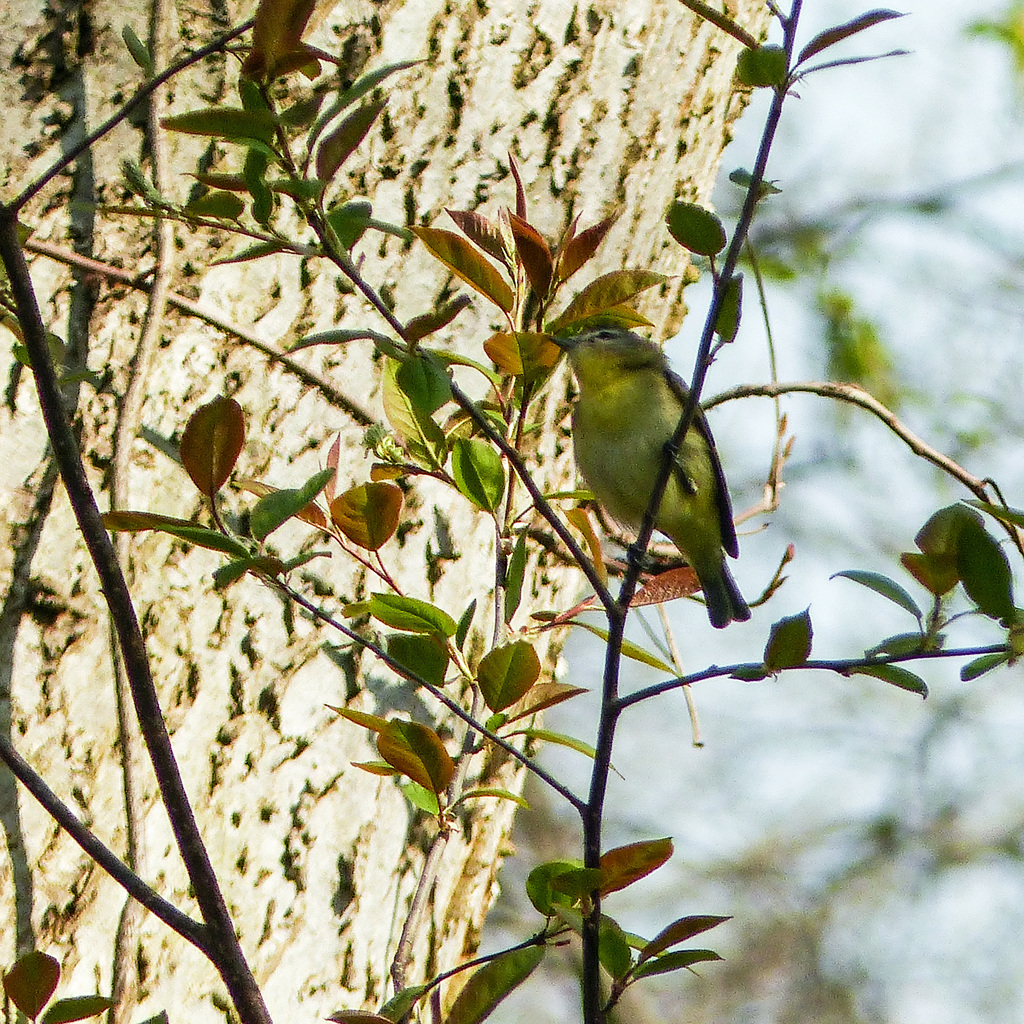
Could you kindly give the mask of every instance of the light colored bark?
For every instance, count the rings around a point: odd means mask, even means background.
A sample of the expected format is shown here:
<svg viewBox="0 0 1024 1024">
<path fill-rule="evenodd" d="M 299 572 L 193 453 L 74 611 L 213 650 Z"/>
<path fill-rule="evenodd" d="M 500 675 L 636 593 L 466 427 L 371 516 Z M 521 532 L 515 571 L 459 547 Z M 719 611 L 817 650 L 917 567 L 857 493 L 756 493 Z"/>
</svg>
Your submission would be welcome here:
<svg viewBox="0 0 1024 1024">
<path fill-rule="evenodd" d="M 179 759 L 247 952 L 277 1020 L 316 1019 L 342 1006 L 374 1006 L 386 992 L 386 971 L 431 830 L 393 785 L 351 767 L 376 756 L 360 729 L 337 720 L 325 704 L 433 718 L 438 709 L 365 658 L 355 657 L 349 677 L 322 652 L 337 641 L 249 579 L 221 595 L 209 583 L 219 558 L 151 534 L 133 539 L 128 569 Z M 512 150 L 523 169 L 533 223 L 554 237 L 578 214 L 583 224 L 620 213 L 593 272 L 640 266 L 679 276 L 686 261 L 661 224 L 673 196 L 707 200 L 740 98 L 730 88 L 736 45 L 671 0 L 577 6 L 562 0 L 440 3 L 340 4 L 319 30 L 318 44 L 354 53 L 352 72 L 418 56 L 424 64 L 389 81 L 392 137 L 372 135 L 352 163 L 353 190 L 372 199 L 376 216 L 402 224 L 407 211 L 443 226 L 443 207 L 491 212 L 515 202 L 507 155 Z M 20 751 L 113 848 L 125 850 L 123 792 L 104 604 L 59 485 L 49 501 L 46 442 L 29 376 L 16 370 L 8 352 L 0 353 L 7 389 L 0 417 L 0 666 L 5 721 Z M 265 356 L 202 323 L 171 311 L 146 381 L 146 398 L 126 486 L 132 507 L 189 517 L 201 504 L 169 451 L 195 406 L 221 391 L 234 394 L 245 410 L 250 434 L 238 472 L 289 487 L 319 467 L 332 434 L 344 438 L 339 488 L 368 478 L 360 422 Z M 8 196 L 48 165 L 64 140 L 106 116 L 140 79 L 119 38 L 125 22 L 144 37 L 150 8 L 141 0 L 103 0 L 48 16 L 37 0 L 7 0 L 0 50 L 0 94 L 12 98 L 0 123 L 0 153 Z M 110 989 L 112 952 L 123 896 L 3 773 L 0 808 L 9 854 L 0 872 L 6 963 L 30 942 L 63 960 L 66 993 Z M 227 240 L 176 230 L 174 289 L 279 347 L 312 329 L 382 325 L 327 267 L 312 267 L 313 284 L 303 292 L 294 257 L 203 270 Z M 74 285 L 65 267 L 38 257 L 32 269 L 47 319 L 58 334 L 88 344 L 88 367 L 110 378 L 101 392 L 82 386 L 78 406 L 86 460 L 100 489 L 146 297 L 92 278 Z M 408 500 L 415 526 L 385 556 L 408 593 L 436 601 L 454 616 L 493 588 L 493 536 L 485 519 L 445 489 L 416 484 Z M 421 936 L 414 976 L 452 965 L 474 948 L 507 844 L 512 805 L 479 800 L 448 849 L 436 890 L 431 934 Z M 220 985 L 198 954 L 149 918 L 138 936 L 139 1002 L 120 1018 L 139 1020 L 160 1009 L 198 1022 L 222 1019 Z M 68 246 L 67 200 L 97 184 L 105 201 L 117 201 L 119 160 L 139 153 L 140 133 L 124 124 L 98 147 L 89 166 L 51 186 L 27 214 L 39 238 Z M 392 294 L 402 320 L 431 309 L 446 276 L 421 248 L 373 238 L 364 246 L 366 278 Z M 144 772 L 143 875 L 181 907 L 195 912 L 151 775 Z M 299 356 L 375 419 L 380 419 L 379 376 L 369 349 L 358 344 Z M 133 221 L 99 218 L 92 255 L 134 271 L 152 265 L 145 230 Z M 174 81 L 169 102 L 174 112 L 231 99 L 235 61 L 222 59 Z M 333 592 L 322 600 L 332 610 L 374 588 L 337 552 L 310 567 Z M 580 585 L 580 575 L 548 565 L 535 574 L 530 607 L 567 607 Z M 441 336 L 444 344 L 479 357 L 492 317 L 480 301 Z M 568 482 L 573 471 L 564 436 L 552 427 L 541 442 L 542 471 L 552 486 Z M 666 336 L 683 317 L 679 278 L 644 307 Z M 182 198 L 202 142 L 172 136 L 172 191 Z M 204 42 L 217 25 L 179 4 L 179 29 Z M 755 33 L 766 23 L 762 2 L 744 0 L 736 17 Z M 289 525 L 274 536 L 282 550 L 292 550 L 308 531 Z M 489 765 L 500 784 L 516 789 L 522 780 L 508 764 Z M 563 397 L 556 383 L 542 413 L 551 424 Z M 436 559 L 446 529 L 455 544 L 455 559 Z M 430 588 L 423 581 L 428 560 L 440 571 Z M 237 168 L 237 154 L 228 150 L 219 167 Z"/>
</svg>

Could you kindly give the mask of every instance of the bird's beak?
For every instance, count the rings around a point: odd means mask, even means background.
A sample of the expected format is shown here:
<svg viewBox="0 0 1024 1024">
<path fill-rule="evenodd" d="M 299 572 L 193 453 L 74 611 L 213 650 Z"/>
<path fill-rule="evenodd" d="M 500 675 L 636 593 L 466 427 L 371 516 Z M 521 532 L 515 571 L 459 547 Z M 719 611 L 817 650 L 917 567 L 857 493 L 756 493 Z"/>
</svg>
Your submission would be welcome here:
<svg viewBox="0 0 1024 1024">
<path fill-rule="evenodd" d="M 564 351 L 570 351 L 576 344 L 579 338 L 563 335 L 549 335 L 550 339 Z"/>
</svg>

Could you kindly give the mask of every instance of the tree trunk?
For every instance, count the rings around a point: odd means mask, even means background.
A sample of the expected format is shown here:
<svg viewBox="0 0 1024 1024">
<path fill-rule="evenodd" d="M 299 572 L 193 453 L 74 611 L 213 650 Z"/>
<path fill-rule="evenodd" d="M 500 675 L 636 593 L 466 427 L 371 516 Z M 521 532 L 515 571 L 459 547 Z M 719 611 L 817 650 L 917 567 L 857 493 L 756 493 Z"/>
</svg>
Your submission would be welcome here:
<svg viewBox="0 0 1024 1024">
<path fill-rule="evenodd" d="M 377 756 L 363 731 L 337 718 L 326 704 L 436 721 L 436 705 L 248 578 L 223 593 L 211 587 L 219 557 L 154 534 L 138 534 L 127 547 L 126 566 L 179 761 L 245 949 L 276 1020 L 318 1019 L 338 1008 L 376 1007 L 388 994 L 387 971 L 433 831 L 391 782 L 352 767 Z M 560 0 L 357 3 L 332 10 L 314 36 L 319 47 L 344 54 L 349 74 L 416 57 L 424 63 L 389 79 L 388 131 L 370 135 L 349 165 L 352 194 L 366 196 L 384 221 L 445 224 L 444 208 L 495 211 L 515 202 L 508 152 L 521 166 L 532 222 L 555 239 L 576 215 L 584 226 L 612 212 L 619 217 L 593 266 L 593 275 L 628 266 L 677 275 L 644 309 L 665 337 L 681 322 L 684 254 L 662 227 L 665 209 L 674 196 L 707 201 L 741 99 L 731 86 L 737 43 L 670 0 L 577 6 Z M 30 206 L 34 279 L 50 328 L 67 342 L 67 367 L 88 366 L 100 383 L 77 385 L 76 425 L 97 492 L 114 483 L 121 506 L 185 517 L 207 514 L 176 459 L 176 444 L 189 413 L 218 393 L 232 394 L 244 408 L 249 432 L 237 475 L 295 487 L 322 465 L 332 436 L 342 435 L 338 490 L 369 479 L 362 432 L 381 417 L 379 368 L 367 343 L 302 351 L 291 363 L 269 355 L 305 334 L 337 326 L 387 329 L 331 269 L 284 256 L 207 268 L 235 240 L 173 227 L 172 245 L 156 246 L 147 223 L 96 213 L 90 203 L 121 203 L 120 162 L 127 155 L 151 167 L 142 111 L 78 160 Z M 0 673 L 0 727 L 64 800 L 147 880 L 182 909 L 197 913 L 147 762 L 119 717 L 105 606 L 51 462 L 30 376 L 8 353 L 0 353 L 6 385 L 0 422 Z M 123 915 L 124 896 L 1 769 L 0 814 L 7 840 L 7 869 L 0 873 L 6 963 L 33 946 L 59 957 L 65 994 L 118 988 L 117 1020 L 141 1020 L 163 1008 L 194 1021 L 221 1020 L 225 996 L 217 976 L 195 951 L 153 918 Z M 147 0 L 7 0 L 0 43 L 0 92 L 9 99 L 0 125 L 0 160 L 8 169 L 4 196 L 15 194 L 107 115 L 143 80 L 120 39 L 125 23 L 147 39 L 153 22 L 178 48 L 203 43 L 250 11 L 161 2 L 154 18 Z M 493 528 L 453 491 L 417 483 L 406 497 L 413 527 L 383 553 L 406 593 L 436 602 L 457 619 L 473 597 L 493 594 Z M 492 799 L 463 812 L 447 848 L 409 981 L 449 967 L 473 952 L 507 846 L 513 804 Z M 447 276 L 420 246 L 369 234 L 363 248 L 365 277 L 393 301 L 402 321 L 433 308 Z M 235 100 L 237 60 L 220 56 L 173 80 L 166 101 L 171 113 Z M 309 565 L 320 603 L 332 612 L 380 587 L 338 551 Z M 568 608 L 582 578 L 534 553 L 519 627 L 533 608 Z M 564 385 L 550 386 L 540 451 L 546 487 L 566 486 L 575 471 L 555 419 L 563 413 Z M 167 155 L 155 155 L 170 195 L 183 200 L 204 141 L 169 133 Z M 136 276 L 161 263 L 171 302 L 140 349 L 148 297 L 89 260 Z M 481 301 L 439 335 L 444 345 L 481 359 L 490 319 Z M 494 760 L 473 769 L 494 784 L 517 790 L 522 773 Z M 756 36 L 767 22 L 761 0 L 741 0 L 734 16 Z M 283 552 L 296 549 L 310 530 L 289 524 L 273 536 Z M 237 170 L 238 154 L 230 146 L 214 155 L 217 170 Z M 180 296 L 214 315 L 212 324 L 181 311 Z"/>
</svg>

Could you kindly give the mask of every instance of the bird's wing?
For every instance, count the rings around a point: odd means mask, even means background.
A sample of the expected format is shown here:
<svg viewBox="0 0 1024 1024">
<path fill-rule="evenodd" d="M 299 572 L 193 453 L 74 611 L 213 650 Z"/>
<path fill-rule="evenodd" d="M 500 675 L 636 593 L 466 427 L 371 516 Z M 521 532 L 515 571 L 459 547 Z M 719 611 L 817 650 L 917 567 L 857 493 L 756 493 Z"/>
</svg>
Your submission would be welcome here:
<svg viewBox="0 0 1024 1024">
<path fill-rule="evenodd" d="M 713 436 L 703 410 L 697 405 L 693 425 L 707 443 L 716 485 L 716 507 L 718 512 L 723 548 L 732 557 L 738 557 L 738 543 L 733 518 L 730 495 Z M 689 389 L 682 379 L 674 372 L 666 368 L 665 375 L 669 386 L 684 407 L 689 400 Z M 684 489 L 693 490 L 693 482 L 686 478 L 683 482 Z"/>
</svg>

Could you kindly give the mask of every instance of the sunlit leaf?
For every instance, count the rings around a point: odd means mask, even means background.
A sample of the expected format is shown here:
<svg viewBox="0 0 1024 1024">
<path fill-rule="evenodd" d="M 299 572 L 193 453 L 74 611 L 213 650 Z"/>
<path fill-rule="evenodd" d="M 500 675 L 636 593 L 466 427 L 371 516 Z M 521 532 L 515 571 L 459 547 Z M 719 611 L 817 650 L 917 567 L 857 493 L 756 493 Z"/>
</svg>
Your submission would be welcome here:
<svg viewBox="0 0 1024 1024">
<path fill-rule="evenodd" d="M 459 492 L 484 511 L 493 512 L 497 509 L 504 494 L 505 486 L 504 468 L 500 457 L 490 443 L 474 439 L 461 437 L 456 439 L 452 447 L 452 474 Z"/>
<path fill-rule="evenodd" d="M 557 278 L 560 283 L 565 282 L 592 258 L 603 240 L 615 222 L 615 217 L 608 217 L 576 234 L 572 234 L 561 247 L 556 261 Z"/>
<path fill-rule="evenodd" d="M 576 751 L 592 759 L 597 755 L 594 747 L 579 739 L 570 735 L 545 729 L 529 727 L 531 728 L 522 728 L 503 734 L 509 737 L 516 736 L 522 736 L 543 742 L 565 747 Z"/>
<path fill-rule="evenodd" d="M 514 305 L 514 296 L 511 288 L 498 271 L 470 242 L 453 232 L 431 227 L 418 226 L 411 229 L 432 255 L 442 263 L 453 273 L 506 312 L 511 312 Z"/>
<path fill-rule="evenodd" d="M 254 79 L 271 79 L 284 72 L 286 66 L 290 68 L 294 62 L 294 55 L 303 51 L 301 38 L 315 5 L 315 0 L 261 0 L 256 12 L 252 38 L 252 47 L 242 67 L 242 75 Z"/>
<path fill-rule="evenodd" d="M 449 615 L 434 605 L 418 599 L 386 593 L 374 593 L 371 598 L 368 608 L 369 613 L 384 624 L 403 631 L 417 633 L 437 633 L 446 637 L 451 637 L 456 633 L 457 625 Z"/>
<path fill-rule="evenodd" d="M 595 529 L 589 513 L 583 507 L 577 507 L 566 510 L 565 517 L 572 526 L 581 533 L 588 548 L 593 566 L 602 584 L 608 586 L 608 574 L 604 558 L 602 543 L 599 534 Z"/>
<path fill-rule="evenodd" d="M 484 344 L 484 350 L 503 373 L 523 378 L 532 383 L 544 376 L 560 361 L 562 351 L 548 334 L 527 332 L 496 332 Z"/>
<path fill-rule="evenodd" d="M 399 784 L 399 788 L 408 801 L 415 807 L 427 814 L 434 816 L 440 814 L 440 804 L 437 794 L 410 780 Z"/>
<path fill-rule="evenodd" d="M 604 313 L 627 302 L 635 296 L 668 280 L 666 276 L 654 272 L 641 270 L 623 270 L 611 272 L 600 277 L 583 288 L 571 301 L 563 313 L 547 326 L 548 333 L 555 334 L 579 321 Z"/>
<path fill-rule="evenodd" d="M 477 787 L 465 791 L 452 806 L 470 799 L 493 798 L 510 801 L 527 810 L 531 809 L 530 804 L 523 797 L 508 790 L 494 787 Z"/>
<path fill-rule="evenodd" d="M 674 848 L 671 839 L 664 838 L 634 843 L 609 850 L 600 857 L 601 876 L 600 889 L 603 896 L 622 889 L 651 873 L 663 864 L 671 857 Z"/>
<path fill-rule="evenodd" d="M 621 648 L 623 656 L 658 669 L 672 675 L 676 674 L 673 667 L 660 658 L 648 652 L 634 643 L 623 640 Z M 574 619 L 569 624 L 587 630 L 607 642 L 609 634 L 606 629 L 595 624 Z"/>
<path fill-rule="evenodd" d="M 809 610 L 794 615 L 782 618 L 772 625 L 769 638 L 764 651 L 763 660 L 764 666 L 768 671 L 773 672 L 802 665 L 808 660 L 811 649 L 813 633 Z"/>
<path fill-rule="evenodd" d="M 443 466 L 447 455 L 447 442 L 443 432 L 424 409 L 431 404 L 430 391 L 420 391 L 421 380 L 414 369 L 403 374 L 401 369 L 413 361 L 403 362 L 387 358 L 384 369 L 382 395 L 384 411 L 389 423 L 401 439 L 412 456 L 432 468 L 439 469 Z"/>
<path fill-rule="evenodd" d="M 445 1024 L 475 1024 L 486 1019 L 504 998 L 524 982 L 544 958 L 544 946 L 538 945 L 511 950 L 486 963 L 473 974 L 462 989 L 445 1020 Z"/>
<path fill-rule="evenodd" d="M 247 559 L 252 553 L 243 542 L 214 530 L 200 526 L 190 521 L 141 511 L 113 510 L 102 515 L 105 528 L 113 532 L 135 532 L 152 530 L 173 536 L 190 544 Z"/>
<path fill-rule="evenodd" d="M 243 446 L 245 434 L 244 415 L 235 399 L 219 396 L 195 411 L 190 418 L 181 437 L 180 454 L 183 465 L 198 490 L 211 499 L 228 479 Z"/>
<path fill-rule="evenodd" d="M 445 791 L 454 773 L 454 764 L 437 733 L 428 727 L 417 722 L 392 720 L 388 728 L 377 733 L 377 746 L 380 756 L 399 771 L 429 791 L 439 795 Z"/>
<path fill-rule="evenodd" d="M 546 297 L 551 283 L 554 266 L 551 250 L 546 241 L 534 227 L 518 216 L 510 213 L 509 221 L 515 241 L 516 251 L 533 290 L 541 299 Z"/>
<path fill-rule="evenodd" d="M 477 669 L 477 681 L 488 708 L 495 712 L 504 711 L 522 698 L 539 678 L 541 667 L 539 658 L 533 647 L 526 640 L 519 640 L 494 648 L 481 659 Z"/>
<path fill-rule="evenodd" d="M 332 522 L 350 541 L 367 550 L 376 551 L 393 536 L 400 522 L 403 499 L 402 490 L 394 483 L 380 481 L 365 483 L 352 487 L 334 499 L 329 505 Z"/>
<path fill-rule="evenodd" d="M 313 475 L 305 484 L 298 488 L 274 490 L 262 497 L 250 513 L 250 527 L 254 537 L 261 541 L 290 518 L 304 513 L 334 475 L 334 469 L 324 469 Z"/>
<path fill-rule="evenodd" d="M 571 905 L 571 899 L 567 894 L 554 889 L 554 883 L 559 877 L 582 869 L 582 863 L 574 860 L 558 860 L 543 863 L 532 869 L 527 877 L 525 888 L 528 896 L 537 911 L 543 915 L 548 916 L 556 904 L 567 906 Z"/>
<path fill-rule="evenodd" d="M 446 208 L 446 213 L 472 242 L 507 268 L 511 266 L 512 237 L 510 228 L 507 236 L 503 233 L 499 224 L 474 211 L 457 211 Z"/>
<path fill-rule="evenodd" d="M 511 709 L 507 721 L 511 722 L 534 714 L 589 691 L 587 689 L 563 683 L 552 681 L 536 683 L 519 704 Z"/>
</svg>

